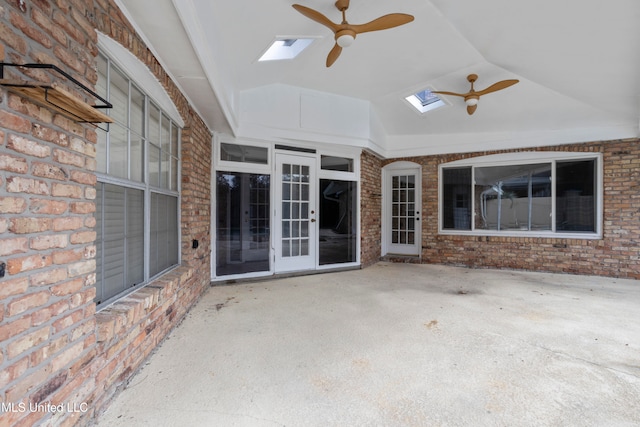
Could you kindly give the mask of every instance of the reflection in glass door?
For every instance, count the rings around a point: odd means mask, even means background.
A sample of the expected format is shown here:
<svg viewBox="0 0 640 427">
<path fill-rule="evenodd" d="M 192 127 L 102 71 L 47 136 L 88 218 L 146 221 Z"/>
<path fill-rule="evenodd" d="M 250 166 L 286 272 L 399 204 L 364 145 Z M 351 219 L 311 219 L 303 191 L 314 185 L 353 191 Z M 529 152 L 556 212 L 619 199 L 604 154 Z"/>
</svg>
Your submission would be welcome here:
<svg viewBox="0 0 640 427">
<path fill-rule="evenodd" d="M 221 276 L 265 271 L 269 271 L 270 213 L 270 176 L 266 175 L 242 173 L 238 172 L 217 172 L 217 181 L 216 206 L 217 212 L 216 239 L 216 275 Z"/>
<path fill-rule="evenodd" d="M 310 269 L 315 268 L 316 226 L 315 187 L 315 158 L 278 154 L 276 160 L 276 203 L 279 208 L 276 212 L 275 224 L 276 228 L 275 267 L 277 272 Z"/>
<path fill-rule="evenodd" d="M 356 262 L 357 258 L 357 238 L 358 234 L 357 223 L 357 182 L 331 179 L 320 179 L 319 230 L 319 265 L 323 265 Z"/>
</svg>

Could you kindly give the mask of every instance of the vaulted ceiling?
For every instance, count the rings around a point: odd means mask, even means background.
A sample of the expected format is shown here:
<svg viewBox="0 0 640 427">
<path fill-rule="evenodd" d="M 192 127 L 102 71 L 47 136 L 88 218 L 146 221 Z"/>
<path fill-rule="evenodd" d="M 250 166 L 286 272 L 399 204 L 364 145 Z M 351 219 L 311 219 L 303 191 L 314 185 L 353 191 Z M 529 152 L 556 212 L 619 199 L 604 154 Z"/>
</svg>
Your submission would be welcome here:
<svg viewBox="0 0 640 427">
<path fill-rule="evenodd" d="M 351 145 L 368 148 L 386 157 L 520 147 L 638 137 L 640 120 L 640 2 L 636 0 L 394 0 L 352 0 L 346 16 L 351 24 L 363 24 L 388 13 L 404 13 L 414 15 L 415 21 L 399 27 L 359 35 L 352 46 L 345 49 L 332 67 L 325 67 L 325 58 L 335 43 L 332 31 L 297 12 L 291 5 L 295 2 L 318 11 L 336 23 L 342 19 L 332 0 L 274 0 L 270 1 L 222 0 L 116 0 L 120 6 L 211 129 L 234 138 Z M 470 87 L 465 77 L 473 72 L 479 76 L 475 89 L 482 89 L 502 79 L 519 79 L 519 84 L 481 97 L 476 113 L 468 116 L 463 98 L 442 96 L 447 106 L 421 115 L 412 109 L 403 98 L 425 88 L 465 93 Z M 293 60 L 258 62 L 259 57 L 276 37 L 315 37 L 313 44 Z"/>
</svg>

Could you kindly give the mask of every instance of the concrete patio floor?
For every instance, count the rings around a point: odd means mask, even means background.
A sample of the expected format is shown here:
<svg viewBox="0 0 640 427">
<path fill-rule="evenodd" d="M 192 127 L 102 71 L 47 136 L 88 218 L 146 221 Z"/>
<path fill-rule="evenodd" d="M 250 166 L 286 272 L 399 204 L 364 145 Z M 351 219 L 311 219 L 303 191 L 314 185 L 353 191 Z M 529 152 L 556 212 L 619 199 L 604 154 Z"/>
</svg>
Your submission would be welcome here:
<svg viewBox="0 0 640 427">
<path fill-rule="evenodd" d="M 490 426 L 640 426 L 640 281 L 511 271 L 479 270 L 430 265 L 380 263 L 365 269 L 212 287 L 130 382 L 97 421 L 97 426 Z"/>
</svg>

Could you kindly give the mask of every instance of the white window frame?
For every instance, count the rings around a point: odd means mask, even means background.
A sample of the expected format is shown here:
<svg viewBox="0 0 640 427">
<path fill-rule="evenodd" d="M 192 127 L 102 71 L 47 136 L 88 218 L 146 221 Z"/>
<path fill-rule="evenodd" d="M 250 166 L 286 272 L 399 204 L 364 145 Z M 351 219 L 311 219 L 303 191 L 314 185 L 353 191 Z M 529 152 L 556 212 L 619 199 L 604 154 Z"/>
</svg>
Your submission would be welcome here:
<svg viewBox="0 0 640 427">
<path fill-rule="evenodd" d="M 236 138 L 227 134 L 214 133 L 212 140 L 214 149 L 212 154 L 214 159 L 211 175 L 212 184 L 211 189 L 211 199 L 213 204 L 217 202 L 216 184 L 217 172 L 234 172 L 271 175 L 270 204 L 272 208 L 271 217 L 273 221 L 273 208 L 276 203 L 276 193 L 273 180 L 276 175 L 275 166 L 275 159 L 276 153 L 297 153 L 293 151 L 284 150 L 277 148 L 278 143 L 245 138 Z M 293 147 L 307 148 L 312 149 L 315 153 L 300 152 L 299 155 L 316 159 L 316 182 L 318 186 L 321 179 L 333 179 L 347 181 L 353 181 L 357 183 L 357 219 L 359 236 L 356 241 L 356 261 L 348 263 L 321 265 L 316 265 L 315 271 L 327 270 L 359 266 L 361 262 L 361 208 L 360 210 L 362 183 L 360 178 L 361 162 L 361 149 L 356 149 L 349 147 L 316 147 L 307 143 L 299 141 L 287 143 Z M 264 148 L 268 149 L 268 160 L 266 164 L 221 160 L 221 143 L 233 145 L 240 145 Z M 210 275 L 212 281 L 245 278 L 263 277 L 275 274 L 273 262 L 269 271 L 255 272 L 236 275 L 217 276 L 215 263 L 217 258 L 217 229 L 215 209 L 212 204 L 211 227 L 211 252 Z M 328 156 L 348 158 L 353 160 L 353 172 L 335 171 L 321 168 L 321 159 L 323 155 Z M 275 247 L 274 234 L 270 236 L 271 254 L 273 258 Z M 318 253 L 319 242 L 316 238 L 316 253 Z"/>
<path fill-rule="evenodd" d="M 129 52 L 120 45 L 105 35 L 98 33 L 98 47 L 102 55 L 125 75 L 145 96 L 145 129 L 144 144 L 148 144 L 149 123 L 148 118 L 150 105 L 154 104 L 159 109 L 161 116 L 168 118 L 177 128 L 177 176 L 176 189 L 171 186 L 171 173 L 169 173 L 167 187 L 160 187 L 149 182 L 149 172 L 148 149 L 144 149 L 144 167 L 143 182 L 138 182 L 121 178 L 101 172 L 96 172 L 97 179 L 99 184 L 110 184 L 144 191 L 144 278 L 142 282 L 117 294 L 107 298 L 99 302 L 98 308 L 102 309 L 115 302 L 137 289 L 145 286 L 157 278 L 178 267 L 181 263 L 181 179 L 181 135 L 184 122 L 180 116 L 177 109 L 166 92 L 145 65 L 138 60 Z M 151 198 L 153 193 L 177 198 L 177 263 L 170 266 L 152 275 L 150 271 L 150 258 Z M 109 169 L 108 149 L 106 163 Z M 172 156 L 169 151 L 170 163 Z M 128 162 L 132 161 L 128 156 Z"/>
<path fill-rule="evenodd" d="M 601 239 L 603 235 L 603 157 L 601 153 L 587 152 L 515 152 L 476 157 L 440 164 L 438 168 L 438 233 L 442 235 L 500 236 L 505 237 L 529 237 L 579 239 Z M 551 219 L 552 229 L 531 231 L 527 230 L 480 230 L 474 229 L 475 219 L 475 193 L 473 189 L 475 185 L 475 168 L 480 167 L 511 166 L 515 164 L 535 164 L 538 163 L 551 163 L 552 198 Z M 556 232 L 556 163 L 571 160 L 596 160 L 596 213 L 595 224 L 596 230 L 592 232 Z M 444 218 L 443 169 L 459 167 L 472 167 L 471 184 L 471 230 L 463 230 L 447 229 L 443 227 Z"/>
</svg>

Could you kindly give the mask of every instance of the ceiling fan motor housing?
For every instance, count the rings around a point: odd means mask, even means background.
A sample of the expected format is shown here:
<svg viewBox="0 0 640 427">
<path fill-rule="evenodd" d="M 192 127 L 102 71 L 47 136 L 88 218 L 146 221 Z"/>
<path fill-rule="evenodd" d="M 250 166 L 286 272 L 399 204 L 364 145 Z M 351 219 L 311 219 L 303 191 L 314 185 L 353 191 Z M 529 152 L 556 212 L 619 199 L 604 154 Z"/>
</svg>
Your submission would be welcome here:
<svg viewBox="0 0 640 427">
<path fill-rule="evenodd" d="M 356 32 L 350 29 L 345 29 L 338 31 L 335 35 L 335 39 L 337 43 L 340 47 L 347 47 L 351 46 L 356 37 Z"/>
</svg>

